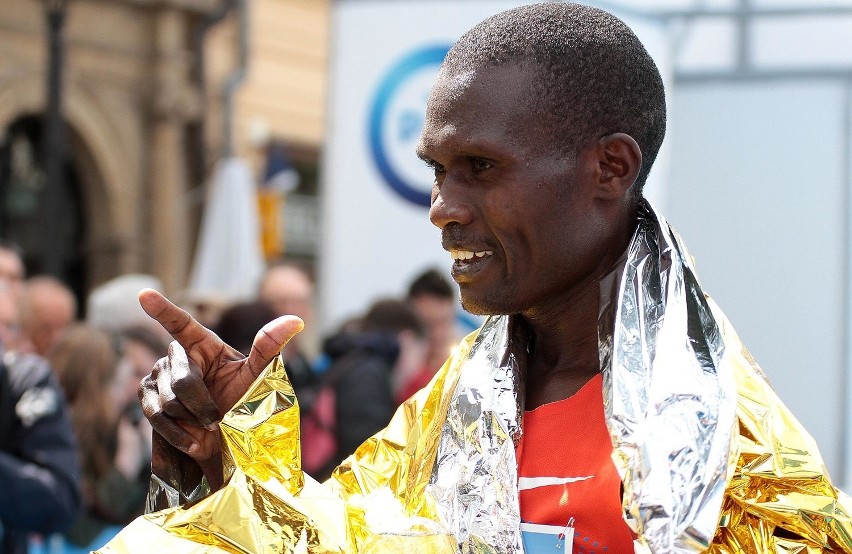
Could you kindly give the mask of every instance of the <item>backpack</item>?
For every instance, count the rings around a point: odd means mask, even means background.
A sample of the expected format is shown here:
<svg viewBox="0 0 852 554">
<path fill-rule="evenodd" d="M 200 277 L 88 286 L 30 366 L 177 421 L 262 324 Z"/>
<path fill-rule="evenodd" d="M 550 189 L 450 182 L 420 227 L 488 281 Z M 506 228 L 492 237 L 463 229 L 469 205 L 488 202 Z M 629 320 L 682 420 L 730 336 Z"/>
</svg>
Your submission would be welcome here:
<svg viewBox="0 0 852 554">
<path fill-rule="evenodd" d="M 299 400 L 301 406 L 300 421 L 300 433 L 302 469 L 317 480 L 325 480 L 342 460 L 337 433 L 337 385 L 339 381 L 362 363 L 365 357 L 372 356 L 369 350 L 355 349 L 336 360 L 313 388 L 303 391 L 302 396 Z"/>
<path fill-rule="evenodd" d="M 337 436 L 336 397 L 336 386 L 340 377 L 348 372 L 348 365 L 337 360 L 314 385 L 300 392 L 300 427 L 301 461 L 302 469 L 317 480 L 323 480 L 328 477 L 339 462 L 339 448 Z"/>
<path fill-rule="evenodd" d="M 301 428 L 300 432 L 302 469 L 309 474 L 317 478 L 325 477 L 336 464 L 338 451 L 336 411 L 336 393 L 334 384 L 323 378 L 322 384 L 311 394 L 301 414 Z"/>
</svg>

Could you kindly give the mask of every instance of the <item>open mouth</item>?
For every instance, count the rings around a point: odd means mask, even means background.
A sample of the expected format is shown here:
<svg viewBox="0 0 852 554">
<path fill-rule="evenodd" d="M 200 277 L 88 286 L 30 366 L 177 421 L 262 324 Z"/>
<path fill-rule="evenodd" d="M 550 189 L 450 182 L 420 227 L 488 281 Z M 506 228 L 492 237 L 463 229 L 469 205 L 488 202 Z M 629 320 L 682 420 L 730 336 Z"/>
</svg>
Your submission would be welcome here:
<svg viewBox="0 0 852 554">
<path fill-rule="evenodd" d="M 493 255 L 493 251 L 489 250 L 478 251 L 452 249 L 449 251 L 453 260 L 452 273 L 453 278 L 459 283 L 468 282 L 481 272 L 487 265 Z"/>
</svg>

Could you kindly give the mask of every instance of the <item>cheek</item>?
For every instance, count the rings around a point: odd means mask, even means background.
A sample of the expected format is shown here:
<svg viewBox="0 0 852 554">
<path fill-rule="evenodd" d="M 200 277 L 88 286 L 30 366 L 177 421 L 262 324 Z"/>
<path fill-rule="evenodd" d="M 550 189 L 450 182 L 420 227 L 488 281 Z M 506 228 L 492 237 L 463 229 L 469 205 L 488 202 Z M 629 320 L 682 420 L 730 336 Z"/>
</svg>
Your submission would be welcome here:
<svg viewBox="0 0 852 554">
<path fill-rule="evenodd" d="M 505 217 L 511 218 L 520 211 L 521 207 L 524 203 L 523 195 L 519 194 L 515 196 L 508 194 L 501 194 L 499 195 L 490 195 L 486 198 L 485 207 L 490 213 L 501 215 Z"/>
<path fill-rule="evenodd" d="M 510 257 L 517 254 L 512 251 L 519 248 L 525 248 L 526 241 L 523 236 L 529 231 L 525 222 L 529 220 L 526 210 L 524 209 L 525 199 L 519 197 L 513 199 L 502 195 L 498 198 L 488 198 L 483 207 L 484 218 L 498 242 L 505 251 L 506 256 Z"/>
</svg>

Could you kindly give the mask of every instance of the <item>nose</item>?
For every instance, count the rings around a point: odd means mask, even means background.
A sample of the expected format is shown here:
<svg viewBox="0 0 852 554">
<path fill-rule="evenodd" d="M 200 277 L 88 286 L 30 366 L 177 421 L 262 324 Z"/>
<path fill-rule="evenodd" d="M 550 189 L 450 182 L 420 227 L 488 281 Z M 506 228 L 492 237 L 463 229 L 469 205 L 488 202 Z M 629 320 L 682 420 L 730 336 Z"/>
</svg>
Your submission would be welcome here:
<svg viewBox="0 0 852 554">
<path fill-rule="evenodd" d="M 468 224 L 472 221 L 473 207 L 464 192 L 464 185 L 450 178 L 449 173 L 440 184 L 436 183 L 433 187 L 431 204 L 429 212 L 429 217 L 432 224 L 442 229 L 450 223 Z"/>
</svg>

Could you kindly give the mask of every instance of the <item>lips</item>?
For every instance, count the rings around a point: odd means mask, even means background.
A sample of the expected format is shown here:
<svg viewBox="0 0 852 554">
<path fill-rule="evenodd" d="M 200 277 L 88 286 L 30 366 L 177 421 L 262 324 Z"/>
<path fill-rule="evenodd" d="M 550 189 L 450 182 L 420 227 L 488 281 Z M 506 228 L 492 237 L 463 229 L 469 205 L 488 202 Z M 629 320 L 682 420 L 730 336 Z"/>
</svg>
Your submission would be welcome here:
<svg viewBox="0 0 852 554">
<path fill-rule="evenodd" d="M 478 237 L 473 237 L 468 233 L 457 223 L 448 223 L 442 230 L 442 247 L 449 252 L 453 261 L 452 270 L 452 277 L 459 283 L 468 282 L 489 265 L 494 255 L 494 250 L 488 248 L 488 241 Z"/>
<path fill-rule="evenodd" d="M 470 284 L 475 277 L 485 270 L 493 256 L 493 251 L 489 250 L 470 250 L 462 248 L 450 248 L 449 252 L 453 261 L 452 269 L 451 273 L 454 280 L 460 284 Z"/>
</svg>

